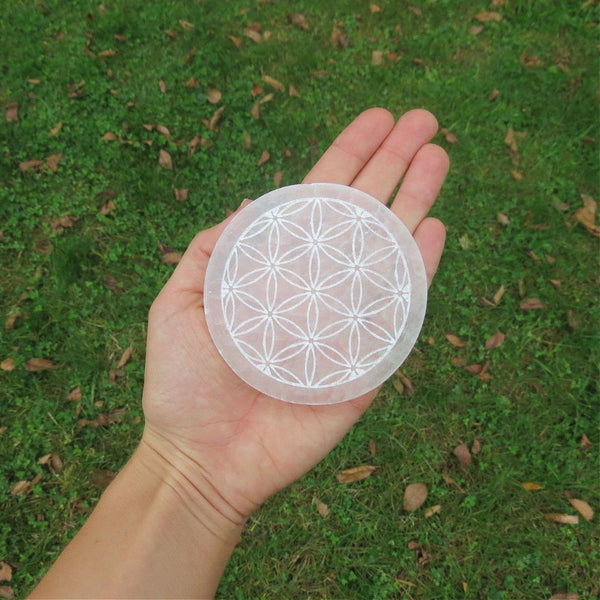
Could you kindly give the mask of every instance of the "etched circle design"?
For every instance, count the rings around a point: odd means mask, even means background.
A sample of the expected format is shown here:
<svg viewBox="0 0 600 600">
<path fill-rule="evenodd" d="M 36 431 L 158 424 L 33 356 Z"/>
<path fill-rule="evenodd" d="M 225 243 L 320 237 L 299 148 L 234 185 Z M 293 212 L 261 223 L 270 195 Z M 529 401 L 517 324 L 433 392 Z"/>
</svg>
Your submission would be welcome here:
<svg viewBox="0 0 600 600">
<path fill-rule="evenodd" d="M 205 308 L 210 331 L 219 351 L 238 375 L 264 393 L 289 401 L 314 404 L 337 402 L 357 396 L 376 387 L 397 368 L 416 340 L 415 326 L 408 327 L 411 317 L 419 320 L 416 333 L 420 330 L 424 312 L 424 270 L 413 240 L 400 221 L 381 203 L 367 195 L 347 187 L 328 184 L 285 187 L 259 198 L 237 216 L 221 236 L 210 261 L 205 284 Z"/>
</svg>

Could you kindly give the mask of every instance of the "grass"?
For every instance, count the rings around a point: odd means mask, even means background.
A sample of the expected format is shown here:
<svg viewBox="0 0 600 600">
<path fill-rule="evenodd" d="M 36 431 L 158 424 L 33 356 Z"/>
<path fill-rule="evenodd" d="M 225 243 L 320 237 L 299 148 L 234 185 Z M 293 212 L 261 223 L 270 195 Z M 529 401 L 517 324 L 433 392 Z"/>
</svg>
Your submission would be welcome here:
<svg viewBox="0 0 600 600">
<path fill-rule="evenodd" d="M 224 576 L 219 593 L 222 598 L 549 598 L 553 593 L 570 592 L 585 600 L 598 597 L 598 519 L 569 526 L 548 523 L 545 512 L 574 513 L 564 490 L 598 508 L 598 243 L 572 216 L 582 205 L 581 193 L 598 198 L 598 6 L 592 3 L 507 1 L 496 10 L 483 2 L 377 2 L 382 11 L 372 13 L 367 2 L 191 2 L 41 2 L 15 2 L 0 18 L 3 105 L 18 102 L 19 121 L 0 123 L 0 314 L 7 325 L 0 338 L 0 361 L 11 358 L 16 368 L 0 372 L 0 558 L 14 566 L 13 589 L 20 598 L 37 582 L 98 499 L 100 472 L 119 469 L 140 436 L 145 324 L 148 307 L 173 268 L 161 263 L 160 243 L 181 252 L 196 231 L 219 221 L 245 197 L 256 197 L 272 188 L 274 173 L 283 171 L 283 185 L 298 182 L 339 131 L 360 109 L 382 105 L 398 115 L 415 105 L 430 109 L 458 141 L 436 138 L 450 153 L 453 168 L 434 212 L 448 227 L 447 251 L 430 295 L 427 319 L 416 350 L 402 369 L 415 389 L 411 397 L 387 383 L 372 408 L 328 458 L 253 516 Z M 401 510 L 404 487 L 411 481 L 424 481 L 430 490 L 426 506 L 441 505 L 441 512 L 430 518 Z M 334 474 L 359 464 L 376 464 L 374 475 L 361 482 L 340 486 Z M 482 450 L 462 472 L 452 451 L 458 443 L 480 441 Z M 57 170 L 20 171 L 19 163 L 62 153 Z M 121 410 L 119 422 L 107 427 L 78 427 L 77 422 Z M 264 74 L 286 83 L 286 93 L 265 88 L 256 99 L 250 92 Z M 113 386 L 108 375 L 130 343 L 135 353 Z M 47 357 L 61 368 L 29 373 L 23 366 L 32 357 Z M 489 364 L 488 382 L 452 363 L 464 355 L 465 364 Z M 517 139 L 519 159 L 514 165 L 504 140 L 508 128 L 526 135 Z M 259 23 L 271 38 L 258 44 L 243 34 L 250 23 Z M 54 451 L 65 466 L 55 474 L 37 460 Z M 225 109 L 216 133 L 202 124 L 221 104 Z M 473 16 L 489 9 L 501 13 L 503 21 L 480 24 Z M 485 341 L 499 329 L 507 335 L 502 347 L 485 350 Z M 392 52 L 399 60 L 372 66 L 372 51 Z M 289 12 L 303 13 L 311 27 L 307 32 L 289 22 Z M 174 170 L 163 170 L 157 163 L 161 147 L 172 155 Z M 254 102 L 272 90 L 274 99 L 261 105 L 259 120 L 250 115 Z M 522 297 L 541 299 L 544 310 L 521 310 Z M 211 143 L 190 155 L 186 147 L 196 134 Z M 10 494 L 17 481 L 30 481 L 41 475 L 25 494 Z M 223 92 L 219 105 L 206 102 L 209 85 Z M 334 25 L 347 36 L 347 45 L 330 42 Z M 144 123 L 169 127 L 171 138 L 143 128 Z M 57 228 L 55 220 L 67 215 L 76 218 L 71 227 Z M 497 306 L 486 304 L 503 284 L 506 292 Z M 444 336 L 459 335 L 467 347 L 455 349 Z M 189 189 L 187 202 L 175 201 L 174 188 Z M 329 516 L 320 516 L 314 498 L 329 505 Z M 522 482 L 539 482 L 541 491 L 524 491 Z M 66 397 L 77 385 L 83 392 L 79 402 Z M 262 167 L 255 166 L 264 149 L 272 156 Z M 100 210 L 110 199 L 116 207 L 105 215 Z M 102 141 L 107 131 L 124 141 Z M 584 433 L 592 447 L 579 448 Z M 286 94 L 289 83 L 302 97 Z M 244 40 L 239 50 L 228 36 Z M 199 87 L 183 86 L 194 77 Z M 451 476 L 462 490 L 445 482 Z"/>
</svg>

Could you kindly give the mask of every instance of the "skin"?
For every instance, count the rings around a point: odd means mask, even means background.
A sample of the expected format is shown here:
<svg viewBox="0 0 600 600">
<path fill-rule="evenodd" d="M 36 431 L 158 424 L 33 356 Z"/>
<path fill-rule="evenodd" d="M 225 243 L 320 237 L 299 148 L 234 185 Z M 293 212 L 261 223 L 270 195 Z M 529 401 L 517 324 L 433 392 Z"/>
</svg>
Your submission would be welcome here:
<svg viewBox="0 0 600 600">
<path fill-rule="evenodd" d="M 208 332 L 203 309 L 204 278 L 212 249 L 231 218 L 197 235 L 150 309 L 143 404 L 146 419 L 144 432 L 138 449 L 101 499 L 90 518 L 30 597 L 211 597 L 248 516 L 269 496 L 290 484 L 319 462 L 338 442 L 374 400 L 377 390 L 343 404 L 319 406 L 288 404 L 259 393 L 237 377 L 219 355 Z M 436 199 L 448 169 L 448 157 L 440 147 L 429 143 L 437 130 L 436 118 L 425 110 L 410 110 L 397 121 L 385 109 L 375 108 L 363 112 L 342 132 L 305 178 L 303 183 L 328 182 L 351 185 L 387 203 L 412 232 L 423 257 L 429 284 L 439 263 L 446 236 L 443 224 L 426 215 Z"/>
</svg>

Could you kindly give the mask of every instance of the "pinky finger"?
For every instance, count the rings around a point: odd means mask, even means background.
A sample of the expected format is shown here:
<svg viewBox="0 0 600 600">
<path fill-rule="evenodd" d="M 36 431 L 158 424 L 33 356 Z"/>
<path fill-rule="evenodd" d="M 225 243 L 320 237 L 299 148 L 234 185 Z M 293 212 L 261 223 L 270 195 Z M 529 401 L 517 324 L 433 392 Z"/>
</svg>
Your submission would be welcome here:
<svg viewBox="0 0 600 600">
<path fill-rule="evenodd" d="M 418 246 L 422 256 L 426 271 L 428 286 L 430 286 L 439 264 L 444 246 L 446 235 L 446 231 L 442 222 L 434 218 L 425 218 L 419 225 L 414 233 L 414 238 Z"/>
</svg>

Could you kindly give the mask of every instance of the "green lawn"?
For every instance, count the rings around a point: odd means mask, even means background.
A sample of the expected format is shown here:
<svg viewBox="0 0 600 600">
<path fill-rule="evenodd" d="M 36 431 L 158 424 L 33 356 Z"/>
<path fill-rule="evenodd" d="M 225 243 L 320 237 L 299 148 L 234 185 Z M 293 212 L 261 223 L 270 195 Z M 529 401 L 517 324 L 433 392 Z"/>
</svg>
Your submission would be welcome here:
<svg viewBox="0 0 600 600">
<path fill-rule="evenodd" d="M 297 183 L 345 124 L 367 106 L 384 106 L 398 116 L 411 107 L 425 107 L 437 115 L 442 131 L 435 140 L 449 152 L 452 169 L 433 214 L 448 224 L 447 250 L 430 294 L 427 318 L 417 346 L 401 370 L 413 387 L 386 384 L 374 405 L 331 455 L 291 488 L 271 499 L 251 520 L 224 576 L 220 598 L 278 598 L 537 599 L 568 592 L 587 600 L 600 596 L 598 516 L 569 525 L 547 521 L 547 513 L 578 515 L 568 496 L 600 508 L 598 402 L 598 239 L 591 221 L 599 189 L 599 4 L 582 0 L 455 2 L 450 0 L 298 2 L 263 0 L 232 1 L 19 0 L 3 4 L 0 16 L 0 100 L 6 115 L 0 126 L 0 559 L 12 567 L 12 580 L 0 584 L 0 596 L 24 597 L 79 527 L 100 495 L 107 473 L 117 471 L 135 446 L 143 425 L 141 402 L 147 310 L 174 267 L 163 262 L 166 252 L 182 252 L 195 232 L 224 218 L 226 211 L 281 184 Z M 425 482 L 430 493 L 424 506 L 412 513 L 402 510 L 404 489 L 411 482 Z M 378 467 L 367 480 L 339 484 L 338 471 L 361 464 Z M 463 442 L 473 451 L 472 464 L 463 470 L 452 450 Z M 486 341 L 499 330 L 506 335 L 500 347 L 486 349 Z M 45 370 L 32 370 L 31 358 L 49 359 Z M 171 170 L 158 164 L 161 149 L 171 157 Z M 126 366 L 116 367 L 129 345 L 134 351 Z M 186 200 L 176 199 L 175 190 L 188 190 Z M 256 166 L 265 150 L 270 159 Z M 526 490 L 526 481 L 542 489 Z"/>
</svg>

